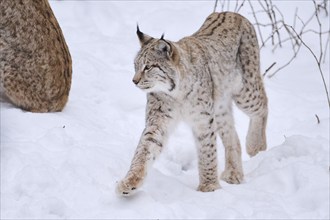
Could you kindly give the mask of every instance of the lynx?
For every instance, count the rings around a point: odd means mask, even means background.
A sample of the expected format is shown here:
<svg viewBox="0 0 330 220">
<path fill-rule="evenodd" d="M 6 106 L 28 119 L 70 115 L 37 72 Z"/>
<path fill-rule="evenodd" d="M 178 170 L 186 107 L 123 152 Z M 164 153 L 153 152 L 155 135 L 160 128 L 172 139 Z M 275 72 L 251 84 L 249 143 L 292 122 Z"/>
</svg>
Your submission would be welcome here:
<svg viewBox="0 0 330 220">
<path fill-rule="evenodd" d="M 2 93 L 9 101 L 25 110 L 33 112 L 44 112 L 61 111 L 67 102 L 71 84 L 72 66 L 71 57 L 60 27 L 47 0 L 1 0 L 0 11 L 0 86 Z"/>
<path fill-rule="evenodd" d="M 142 33 L 137 27 L 137 33 L 141 46 L 135 60 L 135 74 L 133 80 L 137 87 L 147 92 L 146 123 L 129 170 L 125 178 L 118 183 L 116 190 L 120 195 L 126 196 L 130 195 L 140 187 L 147 173 L 148 167 L 160 153 L 166 142 L 169 133 L 179 120 L 184 120 L 191 126 L 197 147 L 198 157 L 199 181 L 198 190 L 204 192 L 214 191 L 220 187 L 218 178 L 216 136 L 219 135 L 225 148 L 225 168 L 221 176 L 224 181 L 233 184 L 240 184 L 243 180 L 243 174 L 240 143 L 234 127 L 234 122 L 232 112 L 232 100 L 244 112 L 249 116 L 250 120 L 246 143 L 247 154 L 254 156 L 260 151 L 266 150 L 266 142 L 267 100 L 259 65 L 259 48 L 255 31 L 253 25 L 245 18 L 238 14 L 230 12 L 212 13 L 197 32 L 176 42 L 165 40 L 163 35 L 159 40 Z"/>
</svg>

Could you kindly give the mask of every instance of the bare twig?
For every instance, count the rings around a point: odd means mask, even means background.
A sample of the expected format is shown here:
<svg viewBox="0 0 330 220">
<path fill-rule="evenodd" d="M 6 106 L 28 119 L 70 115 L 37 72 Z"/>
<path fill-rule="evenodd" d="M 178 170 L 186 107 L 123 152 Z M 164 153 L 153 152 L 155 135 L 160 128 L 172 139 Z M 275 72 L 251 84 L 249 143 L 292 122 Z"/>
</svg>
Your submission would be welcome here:
<svg viewBox="0 0 330 220">
<path fill-rule="evenodd" d="M 239 0 L 236 0 L 235 8 L 234 11 L 237 12 L 238 4 Z"/>
<path fill-rule="evenodd" d="M 271 66 L 267 68 L 263 75 L 264 76 L 266 76 L 267 72 L 277 63 L 275 61 Z"/>
<path fill-rule="evenodd" d="M 296 7 L 295 12 L 293 24 L 293 27 L 296 28 L 296 20 L 298 12 L 298 7 Z"/>
<path fill-rule="evenodd" d="M 317 10 L 320 11 L 321 11 L 322 8 L 325 12 L 327 17 L 328 15 L 328 11 L 327 6 L 328 0 L 323 0 L 323 2 L 318 4 L 317 5 Z"/>
<path fill-rule="evenodd" d="M 317 63 L 317 65 L 319 69 L 319 70 L 323 83 L 326 94 L 329 107 L 330 109 L 330 102 L 329 95 L 327 87 L 324 76 L 321 66 L 321 61 L 319 60 L 318 59 L 313 51 L 301 38 L 297 33 L 292 26 L 286 25 L 289 27 L 293 30 L 301 42 L 310 52 L 314 58 Z"/>
<path fill-rule="evenodd" d="M 298 47 L 297 51 L 294 51 L 294 53 L 290 60 L 285 64 L 279 68 L 274 72 L 270 75 L 267 77 L 269 78 L 273 77 L 276 73 L 280 71 L 292 63 L 292 61 L 296 58 L 298 53 L 299 53 L 301 47 Z"/>
<path fill-rule="evenodd" d="M 323 54 L 322 41 L 322 34 L 320 34 L 322 31 L 322 27 L 319 17 L 318 10 L 319 12 L 319 7 L 317 6 L 320 6 L 316 4 L 315 0 L 313 0 L 314 5 L 315 9 L 315 16 L 316 16 L 319 27 L 319 36 L 320 52 L 319 59 L 317 60 L 321 61 L 322 59 Z"/>
<path fill-rule="evenodd" d="M 272 23 L 273 33 L 274 31 L 278 39 L 279 45 L 281 47 L 282 47 L 280 34 L 278 30 L 277 23 L 278 25 L 278 22 L 276 18 L 276 14 L 274 10 L 275 7 L 279 13 L 280 13 L 282 17 L 282 22 L 284 19 L 284 17 L 280 10 L 278 10 L 278 8 L 272 4 L 272 0 L 269 0 L 270 2 L 269 6 L 267 3 L 267 7 L 269 8 L 269 12 L 271 19 Z M 268 1 L 266 0 L 265 0 L 266 2 Z"/>
<path fill-rule="evenodd" d="M 238 0 L 236 0 L 236 3 L 235 10 L 233 11 L 238 12 L 239 12 L 242 7 L 243 7 L 246 0 L 243 0 L 241 4 L 240 5 L 239 7 L 238 4 Z"/>
<path fill-rule="evenodd" d="M 327 62 L 326 61 L 327 52 L 328 50 L 327 49 L 329 45 L 330 37 L 330 31 L 328 32 L 328 36 L 325 46 L 325 51 L 323 59 L 323 63 Z"/>
<path fill-rule="evenodd" d="M 317 123 L 320 124 L 320 120 L 317 114 L 315 114 L 316 120 L 317 118 Z"/>
<path fill-rule="evenodd" d="M 257 23 L 259 23 L 257 17 L 253 6 L 251 2 L 251 0 L 248 0 L 248 2 L 253 13 L 254 18 Z M 260 27 L 258 24 L 257 27 L 260 39 L 262 41 L 262 45 L 264 45 L 264 41 L 262 35 L 262 31 L 261 33 Z"/>
<path fill-rule="evenodd" d="M 218 0 L 215 0 L 215 3 L 213 12 L 216 12 L 217 4 L 218 4 Z"/>
<path fill-rule="evenodd" d="M 301 36 L 307 33 L 321 34 L 323 35 L 328 34 L 328 39 L 329 41 L 330 34 L 330 30 L 328 31 L 321 32 L 321 33 L 317 31 L 310 29 L 304 31 L 299 35 Z M 291 40 L 292 36 L 290 34 L 290 36 L 282 40 L 282 43 L 284 43 Z M 278 46 L 278 44 L 275 44 L 274 46 L 273 53 L 275 50 Z M 265 43 L 267 43 L 271 36 L 269 36 L 265 41 Z M 327 40 L 325 47 L 323 48 L 327 48 L 327 44 L 328 42 Z M 326 55 L 327 54 L 324 54 L 323 59 L 324 61 L 324 59 Z M 282 29 L 282 25 L 279 29 L 279 30 Z M 326 51 L 328 50 L 324 49 L 325 52 L 328 52 Z"/>
<path fill-rule="evenodd" d="M 225 0 L 223 0 L 221 3 L 221 11 L 224 11 L 225 4 Z"/>
<path fill-rule="evenodd" d="M 227 11 L 231 10 L 230 9 L 230 2 L 232 1 L 227 1 Z"/>
</svg>

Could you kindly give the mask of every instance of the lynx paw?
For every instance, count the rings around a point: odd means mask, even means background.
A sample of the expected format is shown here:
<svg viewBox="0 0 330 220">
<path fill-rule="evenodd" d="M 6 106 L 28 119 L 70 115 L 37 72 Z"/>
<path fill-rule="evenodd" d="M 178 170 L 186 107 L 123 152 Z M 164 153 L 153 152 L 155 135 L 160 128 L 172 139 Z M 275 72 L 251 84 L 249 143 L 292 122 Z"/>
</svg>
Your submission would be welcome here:
<svg viewBox="0 0 330 220">
<path fill-rule="evenodd" d="M 247 153 L 248 153 L 250 157 L 252 157 L 259 153 L 261 151 L 265 151 L 267 147 L 266 148 L 266 144 L 261 144 L 263 145 L 248 145 L 246 149 L 247 149 Z"/>
<path fill-rule="evenodd" d="M 230 169 L 226 170 L 222 173 L 221 178 L 223 180 L 230 184 L 240 184 L 243 180 L 244 176 L 242 171 L 235 170 L 233 169 Z"/>
<path fill-rule="evenodd" d="M 198 191 L 205 192 L 211 192 L 216 190 L 220 188 L 221 188 L 219 184 L 220 183 L 211 183 L 213 184 L 207 183 L 209 184 L 200 184 L 197 189 Z"/>
<path fill-rule="evenodd" d="M 120 181 L 117 186 L 116 191 L 117 194 L 121 196 L 129 196 L 133 194 L 134 194 L 134 191 L 135 193 L 136 188 L 126 184 L 124 181 Z"/>
<path fill-rule="evenodd" d="M 116 193 L 121 196 L 130 196 L 135 193 L 137 188 L 141 185 L 142 185 L 142 181 L 143 179 L 138 177 L 134 175 L 130 175 L 132 176 L 127 177 L 118 183 L 116 189 Z"/>
</svg>

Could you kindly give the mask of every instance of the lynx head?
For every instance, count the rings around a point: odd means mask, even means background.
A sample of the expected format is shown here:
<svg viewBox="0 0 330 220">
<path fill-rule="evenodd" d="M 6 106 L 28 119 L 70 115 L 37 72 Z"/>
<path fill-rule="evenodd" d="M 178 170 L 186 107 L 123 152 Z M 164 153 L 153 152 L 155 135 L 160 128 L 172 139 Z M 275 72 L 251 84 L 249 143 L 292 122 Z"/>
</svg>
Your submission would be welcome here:
<svg viewBox="0 0 330 220">
<path fill-rule="evenodd" d="M 139 88 L 147 92 L 164 92 L 168 94 L 172 92 L 177 88 L 178 84 L 179 74 L 177 70 L 178 62 L 178 53 L 173 43 L 168 41 L 164 39 L 164 35 L 159 39 L 153 38 L 141 32 L 137 26 L 137 35 L 140 41 L 141 48 L 136 57 L 134 62 L 135 66 L 135 73 L 133 81 Z"/>
</svg>

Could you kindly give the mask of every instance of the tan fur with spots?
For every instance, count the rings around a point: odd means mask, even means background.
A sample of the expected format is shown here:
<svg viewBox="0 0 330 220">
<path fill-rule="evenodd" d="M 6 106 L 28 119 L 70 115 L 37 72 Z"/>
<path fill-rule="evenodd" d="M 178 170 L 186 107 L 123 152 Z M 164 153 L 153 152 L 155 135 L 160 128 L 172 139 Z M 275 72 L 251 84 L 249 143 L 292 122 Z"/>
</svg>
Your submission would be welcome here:
<svg viewBox="0 0 330 220">
<path fill-rule="evenodd" d="M 72 70 L 72 63 L 70 53 L 59 25 L 47 0 L 2 0 L 0 7 L 0 85 L 3 93 L 12 103 L 25 110 L 33 112 L 48 112 L 61 111 L 67 103 L 71 86 Z"/>
</svg>

